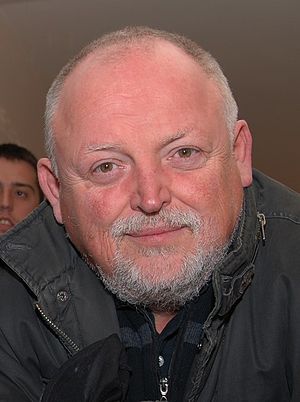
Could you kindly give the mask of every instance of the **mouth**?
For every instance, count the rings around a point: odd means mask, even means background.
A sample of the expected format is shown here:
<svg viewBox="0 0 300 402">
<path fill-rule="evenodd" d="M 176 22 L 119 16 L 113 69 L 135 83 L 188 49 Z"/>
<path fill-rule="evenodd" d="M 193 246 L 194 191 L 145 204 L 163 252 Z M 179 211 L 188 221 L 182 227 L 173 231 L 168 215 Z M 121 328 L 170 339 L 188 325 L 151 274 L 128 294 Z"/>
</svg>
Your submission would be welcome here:
<svg viewBox="0 0 300 402">
<path fill-rule="evenodd" d="M 153 227 L 143 229 L 136 232 L 127 233 L 126 235 L 134 241 L 141 243 L 145 245 L 153 246 L 158 245 L 160 246 L 166 244 L 171 243 L 181 235 L 183 230 L 188 229 L 184 226 L 179 226 L 175 227 L 157 227 L 153 228 Z"/>
<path fill-rule="evenodd" d="M 5 217 L 0 217 L 0 231 L 1 233 L 5 232 L 10 229 L 10 228 L 14 226 L 14 224 L 9 218 Z"/>
<path fill-rule="evenodd" d="M 178 230 L 182 229 L 182 226 L 178 226 L 180 227 L 165 227 L 149 228 L 143 229 L 137 232 L 129 233 L 128 234 L 129 236 L 136 237 L 143 237 L 152 236 L 161 235 L 178 231 Z"/>
</svg>

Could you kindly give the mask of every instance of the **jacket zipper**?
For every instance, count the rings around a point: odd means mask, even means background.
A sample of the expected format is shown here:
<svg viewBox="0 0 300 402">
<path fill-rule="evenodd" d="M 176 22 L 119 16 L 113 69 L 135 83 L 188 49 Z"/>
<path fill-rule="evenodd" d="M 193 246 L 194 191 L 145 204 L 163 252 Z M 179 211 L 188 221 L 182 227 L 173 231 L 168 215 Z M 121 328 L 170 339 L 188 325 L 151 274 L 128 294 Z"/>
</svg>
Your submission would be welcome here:
<svg viewBox="0 0 300 402">
<path fill-rule="evenodd" d="M 36 303 L 35 306 L 40 315 L 43 319 L 54 332 L 60 338 L 67 349 L 72 355 L 80 350 L 79 346 L 62 330 L 46 315 L 38 303 Z"/>
<path fill-rule="evenodd" d="M 167 397 L 169 384 L 168 383 L 168 378 L 166 377 L 162 378 L 160 378 L 159 385 L 159 387 L 161 395 L 160 401 L 168 401 Z"/>
<path fill-rule="evenodd" d="M 258 212 L 257 215 L 260 226 L 260 229 L 263 242 L 265 242 L 266 238 L 265 233 L 266 219 L 264 214 Z"/>
</svg>

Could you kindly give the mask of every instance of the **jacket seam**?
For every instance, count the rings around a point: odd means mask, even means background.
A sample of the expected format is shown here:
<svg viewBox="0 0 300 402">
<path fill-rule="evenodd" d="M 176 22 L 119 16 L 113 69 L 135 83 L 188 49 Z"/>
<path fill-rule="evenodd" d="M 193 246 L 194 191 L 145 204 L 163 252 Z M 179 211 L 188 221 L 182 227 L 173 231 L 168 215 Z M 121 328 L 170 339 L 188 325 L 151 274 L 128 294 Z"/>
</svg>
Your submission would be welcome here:
<svg viewBox="0 0 300 402">
<path fill-rule="evenodd" d="M 299 219 L 295 216 L 288 216 L 276 213 L 274 213 L 271 215 L 265 214 L 265 217 L 268 219 L 280 219 L 289 221 L 297 225 L 299 225 L 300 223 Z"/>
</svg>

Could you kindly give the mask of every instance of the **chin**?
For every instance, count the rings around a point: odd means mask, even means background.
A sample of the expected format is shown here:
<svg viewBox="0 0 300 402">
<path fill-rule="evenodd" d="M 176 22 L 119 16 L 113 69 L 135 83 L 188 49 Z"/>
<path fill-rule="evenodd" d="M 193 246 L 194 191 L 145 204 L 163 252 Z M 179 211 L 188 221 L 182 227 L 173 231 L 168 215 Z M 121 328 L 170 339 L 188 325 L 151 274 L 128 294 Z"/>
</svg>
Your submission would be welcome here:
<svg viewBox="0 0 300 402">
<path fill-rule="evenodd" d="M 109 291 L 114 294 L 121 300 L 131 304 L 150 308 L 157 311 L 173 311 L 179 308 L 189 301 L 198 296 L 201 290 L 209 281 L 213 272 L 225 256 L 227 249 L 227 245 L 210 252 L 203 252 L 199 251 L 194 253 L 190 252 L 175 254 L 149 256 L 149 249 L 146 256 L 129 258 L 125 255 L 117 252 L 113 261 L 111 273 L 106 272 L 100 265 L 95 267 L 101 277 L 104 284 Z"/>
<path fill-rule="evenodd" d="M 117 266 L 119 266 L 122 258 L 126 261 L 131 262 L 128 264 L 134 266 L 139 273 L 140 277 L 147 281 L 150 281 L 154 283 L 158 283 L 167 281 L 177 277 L 181 274 L 185 260 L 184 256 L 191 253 L 176 252 L 173 247 L 168 249 L 164 248 L 157 249 L 159 248 L 152 249 L 146 248 L 137 255 L 129 255 L 127 256 L 123 254 L 123 257 L 117 258 L 114 260 L 118 260 Z"/>
</svg>

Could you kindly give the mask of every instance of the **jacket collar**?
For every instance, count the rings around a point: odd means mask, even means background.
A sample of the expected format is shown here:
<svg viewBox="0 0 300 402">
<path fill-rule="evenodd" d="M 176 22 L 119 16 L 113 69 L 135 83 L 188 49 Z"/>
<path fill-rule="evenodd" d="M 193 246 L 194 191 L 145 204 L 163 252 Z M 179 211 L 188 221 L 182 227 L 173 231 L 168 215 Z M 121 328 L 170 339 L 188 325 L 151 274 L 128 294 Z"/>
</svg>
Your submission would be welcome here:
<svg viewBox="0 0 300 402">
<path fill-rule="evenodd" d="M 260 235 L 260 227 L 258 219 L 258 213 L 256 206 L 254 190 L 253 186 L 244 189 L 244 206 L 243 215 L 239 226 L 237 235 L 235 238 L 230 251 L 218 269 L 214 272 L 213 281 L 215 292 L 216 304 L 211 316 L 216 314 L 223 316 L 227 314 L 242 296 L 252 281 L 254 274 L 254 264 L 259 245 Z"/>
<path fill-rule="evenodd" d="M 83 347 L 106 337 L 114 333 L 120 333 L 113 300 L 95 274 L 84 262 L 77 251 L 67 238 L 63 227 L 56 222 L 50 206 L 47 202 L 43 202 L 30 216 L 0 239 L 0 257 L 23 281 L 32 292 L 33 303 L 41 316 L 60 338 L 62 342 L 71 354 Z"/>
<path fill-rule="evenodd" d="M 0 239 L 0 256 L 5 263 L 22 279 L 34 294 L 38 296 L 43 289 L 59 275 L 71 268 L 78 262 L 79 256 L 75 249 L 67 239 L 63 226 L 58 224 L 55 220 L 50 205 L 44 200 L 38 208 L 33 211 L 26 219 L 17 225 L 10 231 Z M 70 243 L 66 248 L 66 242 Z"/>
</svg>

